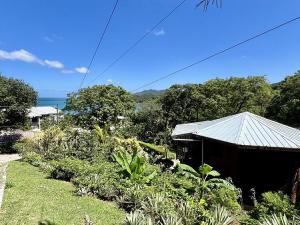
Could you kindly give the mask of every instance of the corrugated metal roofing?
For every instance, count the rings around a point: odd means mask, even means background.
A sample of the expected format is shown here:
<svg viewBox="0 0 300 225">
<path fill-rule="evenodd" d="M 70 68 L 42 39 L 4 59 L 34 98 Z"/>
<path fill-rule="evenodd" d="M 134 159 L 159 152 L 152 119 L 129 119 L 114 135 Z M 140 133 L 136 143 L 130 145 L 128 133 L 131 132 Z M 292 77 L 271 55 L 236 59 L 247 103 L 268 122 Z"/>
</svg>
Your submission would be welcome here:
<svg viewBox="0 0 300 225">
<path fill-rule="evenodd" d="M 172 138 L 175 139 L 182 135 L 193 134 L 197 136 L 209 138 L 243 146 L 267 147 L 274 148 L 287 148 L 300 149 L 300 130 L 276 122 L 254 114 L 247 112 L 236 114 L 237 115 L 230 116 L 215 120 L 193 123 L 177 125 L 172 134 Z"/>
<path fill-rule="evenodd" d="M 28 117 L 32 118 L 35 117 L 40 117 L 44 115 L 53 115 L 57 114 L 57 109 L 55 107 L 49 106 L 41 106 L 37 107 L 31 107 L 29 113 L 28 112 Z M 59 112 L 61 111 L 60 109 Z"/>
</svg>

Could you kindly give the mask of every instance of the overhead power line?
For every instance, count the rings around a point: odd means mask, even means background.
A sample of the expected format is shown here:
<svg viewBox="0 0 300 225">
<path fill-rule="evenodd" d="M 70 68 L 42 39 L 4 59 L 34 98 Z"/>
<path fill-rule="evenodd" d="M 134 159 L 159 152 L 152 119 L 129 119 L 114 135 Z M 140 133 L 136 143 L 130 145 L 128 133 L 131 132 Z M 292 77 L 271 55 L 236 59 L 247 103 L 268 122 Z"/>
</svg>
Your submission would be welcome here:
<svg viewBox="0 0 300 225">
<path fill-rule="evenodd" d="M 91 67 L 96 55 L 105 35 L 110 23 L 113 16 L 117 7 L 119 0 L 116 0 L 116 1 L 107 22 L 103 31 L 96 47 L 93 54 L 89 64 L 87 68 L 87 70 L 84 74 L 83 79 L 81 81 L 79 88 L 80 89 L 84 83 L 84 82 L 86 78 L 87 74 L 89 71 Z"/>
<path fill-rule="evenodd" d="M 269 29 L 263 32 L 257 34 L 247 39 L 237 43 L 229 47 L 212 54 L 204 58 L 186 66 L 175 71 L 166 75 L 160 77 L 133 90 L 131 91 L 134 92 L 135 92 L 141 89 L 149 86 L 160 81 L 168 78 L 174 75 L 187 69 L 210 59 L 217 56 L 222 54 L 232 49 L 251 41 L 260 37 L 266 34 L 278 29 L 295 21 L 300 19 L 300 15 L 299 17 L 294 18 L 287 21 Z"/>
<path fill-rule="evenodd" d="M 173 14 L 178 8 L 184 4 L 187 0 L 183 0 L 172 9 L 167 15 L 162 18 L 148 31 L 138 39 L 128 48 L 119 56 L 110 64 L 96 77 L 88 83 L 88 85 L 94 82 L 109 70 L 119 61 L 124 57 L 140 43 L 150 34 L 159 26 Z"/>
</svg>

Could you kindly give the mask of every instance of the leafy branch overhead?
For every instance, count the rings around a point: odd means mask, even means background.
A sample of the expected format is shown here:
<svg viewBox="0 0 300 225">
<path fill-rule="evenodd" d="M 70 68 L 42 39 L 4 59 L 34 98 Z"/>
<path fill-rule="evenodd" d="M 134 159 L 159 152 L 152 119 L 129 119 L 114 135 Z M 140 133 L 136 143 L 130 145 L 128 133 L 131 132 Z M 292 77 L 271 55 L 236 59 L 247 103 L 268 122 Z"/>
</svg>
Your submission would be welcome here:
<svg viewBox="0 0 300 225">
<path fill-rule="evenodd" d="M 198 7 L 203 7 L 204 10 L 207 10 L 210 4 L 211 5 L 215 5 L 217 7 L 222 7 L 222 0 L 202 0 L 195 6 Z"/>
</svg>

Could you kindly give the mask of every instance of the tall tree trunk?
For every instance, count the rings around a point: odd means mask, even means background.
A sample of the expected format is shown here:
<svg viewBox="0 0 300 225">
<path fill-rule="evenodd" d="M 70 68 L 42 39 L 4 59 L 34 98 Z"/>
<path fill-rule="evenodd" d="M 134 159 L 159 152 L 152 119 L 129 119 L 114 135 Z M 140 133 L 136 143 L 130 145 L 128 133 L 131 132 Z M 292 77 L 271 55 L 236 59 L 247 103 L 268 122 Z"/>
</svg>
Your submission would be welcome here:
<svg viewBox="0 0 300 225">
<path fill-rule="evenodd" d="M 296 204 L 297 200 L 298 193 L 300 188 L 300 169 L 299 167 L 296 171 L 293 181 L 293 183 L 291 195 L 291 200 L 293 204 Z"/>
</svg>

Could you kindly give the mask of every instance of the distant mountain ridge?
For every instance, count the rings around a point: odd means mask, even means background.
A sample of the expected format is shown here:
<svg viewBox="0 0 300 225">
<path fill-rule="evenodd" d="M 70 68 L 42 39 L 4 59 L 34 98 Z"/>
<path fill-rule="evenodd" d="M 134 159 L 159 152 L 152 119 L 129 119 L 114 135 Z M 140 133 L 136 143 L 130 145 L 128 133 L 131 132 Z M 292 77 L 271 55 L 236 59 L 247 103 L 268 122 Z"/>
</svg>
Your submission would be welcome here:
<svg viewBox="0 0 300 225">
<path fill-rule="evenodd" d="M 163 94 L 165 90 L 160 90 L 148 89 L 150 90 L 145 90 L 134 94 L 134 97 L 137 103 L 140 103 L 154 99 Z"/>
<path fill-rule="evenodd" d="M 148 89 L 150 90 L 146 90 L 139 92 L 135 93 L 135 95 L 139 95 L 137 96 L 148 94 L 153 94 L 153 95 L 157 94 L 161 94 L 166 90 L 162 90 Z"/>
</svg>

